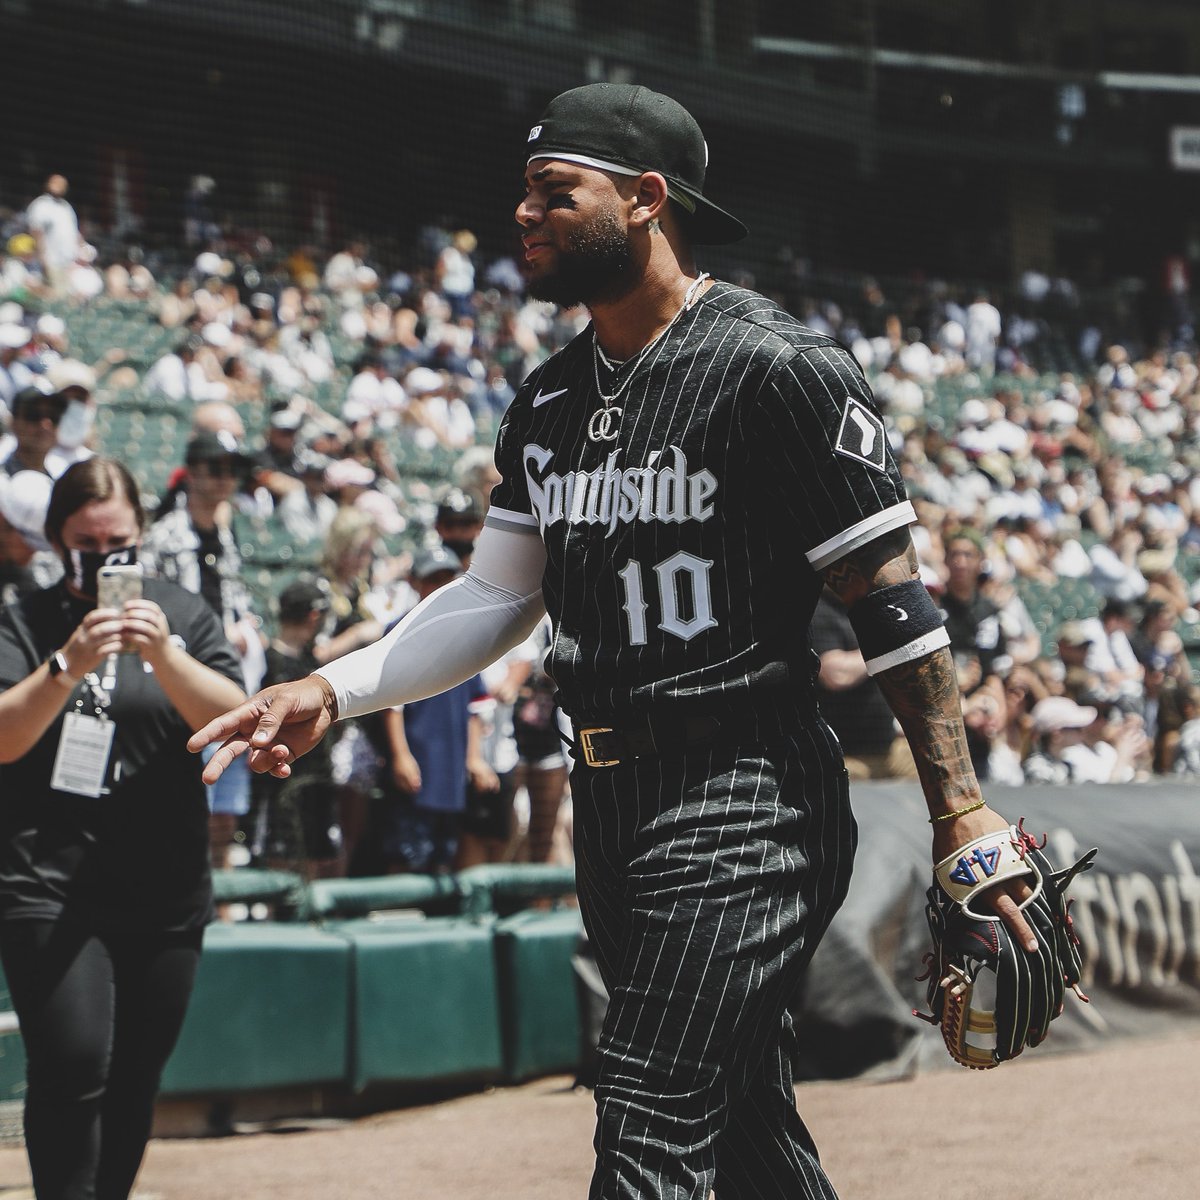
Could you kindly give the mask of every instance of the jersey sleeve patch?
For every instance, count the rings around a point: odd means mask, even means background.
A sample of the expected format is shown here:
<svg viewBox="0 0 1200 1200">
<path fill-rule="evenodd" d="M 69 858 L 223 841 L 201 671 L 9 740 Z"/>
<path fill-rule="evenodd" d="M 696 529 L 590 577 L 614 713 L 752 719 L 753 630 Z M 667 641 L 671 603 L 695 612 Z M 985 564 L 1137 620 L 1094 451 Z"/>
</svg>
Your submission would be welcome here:
<svg viewBox="0 0 1200 1200">
<path fill-rule="evenodd" d="M 854 397 L 847 394 L 845 408 L 834 445 L 835 452 L 866 465 L 881 473 L 886 473 L 886 435 L 882 419 Z"/>
</svg>

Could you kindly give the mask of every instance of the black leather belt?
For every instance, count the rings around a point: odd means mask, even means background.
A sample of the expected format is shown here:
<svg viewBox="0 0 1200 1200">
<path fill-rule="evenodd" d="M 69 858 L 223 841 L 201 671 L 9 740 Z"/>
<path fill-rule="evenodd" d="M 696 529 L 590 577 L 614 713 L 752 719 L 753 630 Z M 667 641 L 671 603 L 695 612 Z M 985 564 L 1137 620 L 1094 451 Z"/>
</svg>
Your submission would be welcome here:
<svg viewBox="0 0 1200 1200">
<path fill-rule="evenodd" d="M 755 727 L 755 723 L 741 716 L 724 717 L 694 717 L 672 722 L 642 720 L 638 724 L 623 728 L 593 722 L 586 718 L 575 719 L 575 744 L 580 762 L 591 768 L 612 768 L 641 758 L 659 755 L 673 748 L 746 732 Z"/>
</svg>

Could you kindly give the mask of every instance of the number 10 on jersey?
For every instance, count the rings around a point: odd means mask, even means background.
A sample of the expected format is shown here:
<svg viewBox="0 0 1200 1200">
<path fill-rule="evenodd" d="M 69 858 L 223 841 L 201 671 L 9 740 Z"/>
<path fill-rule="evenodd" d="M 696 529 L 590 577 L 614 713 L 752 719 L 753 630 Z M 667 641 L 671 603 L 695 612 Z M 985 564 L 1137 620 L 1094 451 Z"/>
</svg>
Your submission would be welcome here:
<svg viewBox="0 0 1200 1200">
<path fill-rule="evenodd" d="M 704 630 L 718 625 L 712 614 L 710 575 L 713 560 L 703 559 L 682 551 L 663 560 L 652 568 L 657 581 L 659 619 L 657 628 L 687 642 Z M 648 609 L 642 564 L 636 560 L 631 560 L 617 573 L 625 588 L 623 608 L 627 616 L 630 645 L 643 645 L 647 644 L 647 613 Z"/>
</svg>

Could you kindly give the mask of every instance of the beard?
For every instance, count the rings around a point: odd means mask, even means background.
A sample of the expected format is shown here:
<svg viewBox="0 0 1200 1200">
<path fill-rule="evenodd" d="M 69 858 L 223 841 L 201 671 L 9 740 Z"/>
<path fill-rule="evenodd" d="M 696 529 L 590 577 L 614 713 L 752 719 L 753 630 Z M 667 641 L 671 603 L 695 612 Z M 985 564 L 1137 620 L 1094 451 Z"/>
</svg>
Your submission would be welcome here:
<svg viewBox="0 0 1200 1200">
<path fill-rule="evenodd" d="M 571 234 L 567 249 L 555 251 L 556 263 L 553 269 L 528 281 L 527 290 L 535 299 L 551 302 L 563 308 L 586 305 L 621 292 L 626 277 L 632 267 L 633 257 L 628 233 L 611 211 L 598 216 L 590 225 Z"/>
</svg>

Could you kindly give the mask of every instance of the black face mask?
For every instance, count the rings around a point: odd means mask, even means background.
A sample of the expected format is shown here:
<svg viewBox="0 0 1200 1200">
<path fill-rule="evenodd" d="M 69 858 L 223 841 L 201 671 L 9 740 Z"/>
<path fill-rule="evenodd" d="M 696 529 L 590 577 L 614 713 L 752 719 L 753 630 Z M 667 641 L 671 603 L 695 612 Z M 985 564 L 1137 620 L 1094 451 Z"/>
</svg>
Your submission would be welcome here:
<svg viewBox="0 0 1200 1200">
<path fill-rule="evenodd" d="M 137 544 L 132 544 L 116 550 L 107 552 L 88 551 L 73 549 L 67 550 L 63 558 L 67 583 L 81 594 L 93 598 L 98 594 L 97 575 L 101 566 L 118 565 L 134 565 L 137 560 Z"/>
<path fill-rule="evenodd" d="M 444 537 L 441 542 L 445 548 L 461 559 L 471 554 L 475 546 L 475 540 L 471 538 L 458 538 Z"/>
</svg>

